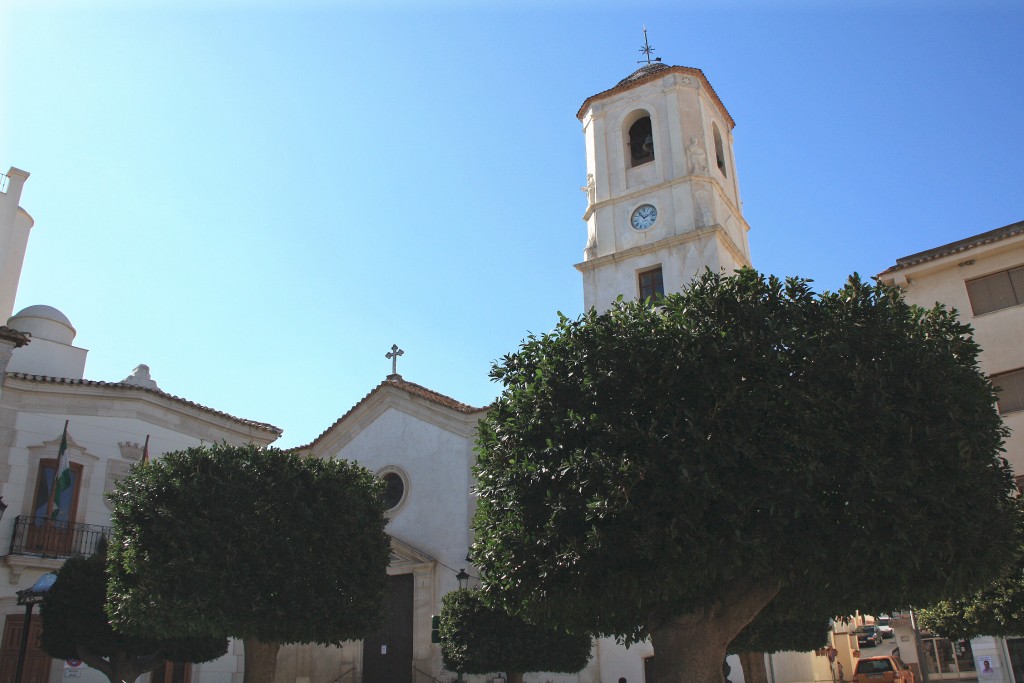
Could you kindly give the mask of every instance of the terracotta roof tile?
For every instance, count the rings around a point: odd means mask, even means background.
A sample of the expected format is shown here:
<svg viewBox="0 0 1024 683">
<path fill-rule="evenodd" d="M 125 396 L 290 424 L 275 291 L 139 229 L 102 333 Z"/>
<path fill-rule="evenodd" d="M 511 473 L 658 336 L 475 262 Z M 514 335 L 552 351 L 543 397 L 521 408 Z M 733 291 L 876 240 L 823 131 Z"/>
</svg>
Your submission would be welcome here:
<svg viewBox="0 0 1024 683">
<path fill-rule="evenodd" d="M 583 103 L 577 114 L 577 118 L 582 121 L 587 108 L 594 101 L 632 88 L 639 84 L 656 79 L 671 73 L 679 73 L 696 77 L 705 85 L 713 100 L 718 106 L 731 128 L 735 128 L 735 122 L 707 78 L 701 70 L 696 68 L 680 66 L 672 66 L 658 62 L 642 67 L 620 81 L 614 87 L 591 96 Z"/>
<path fill-rule="evenodd" d="M 390 386 L 464 414 L 468 415 L 487 411 L 491 406 L 480 408 L 466 404 L 417 384 L 405 380 L 399 375 L 388 375 L 387 378 L 369 392 L 359 401 L 309 443 L 305 445 L 287 449 L 291 451 L 300 451 L 312 448 L 325 436 L 344 421 L 375 394 L 384 388 Z"/>
<path fill-rule="evenodd" d="M 279 435 L 283 433 L 282 429 L 270 424 L 236 417 L 222 411 L 216 410 L 160 390 L 122 382 L 110 382 L 80 379 L 52 377 L 41 375 L 14 372 L 5 374 L 8 377 L 40 383 L 108 388 L 133 392 L 140 392 L 153 394 L 169 400 L 258 429 Z"/>
<path fill-rule="evenodd" d="M 1012 237 L 1024 233 L 1024 220 L 1015 223 L 924 251 L 897 259 L 896 264 L 877 275 L 879 277 L 925 262 Z"/>
</svg>

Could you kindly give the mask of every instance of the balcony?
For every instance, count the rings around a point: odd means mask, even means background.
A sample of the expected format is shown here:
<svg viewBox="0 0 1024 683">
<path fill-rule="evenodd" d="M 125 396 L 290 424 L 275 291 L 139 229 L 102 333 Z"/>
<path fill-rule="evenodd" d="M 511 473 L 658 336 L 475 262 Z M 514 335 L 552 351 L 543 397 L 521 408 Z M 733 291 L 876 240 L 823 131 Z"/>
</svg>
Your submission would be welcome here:
<svg viewBox="0 0 1024 683">
<path fill-rule="evenodd" d="M 39 557 L 62 559 L 79 555 L 89 556 L 95 553 L 101 539 L 110 539 L 111 527 L 78 523 L 70 523 L 51 520 L 45 517 L 36 517 L 19 515 L 16 519 L 9 552 L 16 555 L 31 555 Z"/>
</svg>

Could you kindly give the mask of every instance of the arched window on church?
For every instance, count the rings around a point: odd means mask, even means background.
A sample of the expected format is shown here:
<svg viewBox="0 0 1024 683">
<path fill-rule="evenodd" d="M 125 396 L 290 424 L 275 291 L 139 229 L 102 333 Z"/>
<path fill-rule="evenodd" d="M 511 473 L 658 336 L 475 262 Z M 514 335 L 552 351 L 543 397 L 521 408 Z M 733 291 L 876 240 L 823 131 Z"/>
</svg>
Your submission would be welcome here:
<svg viewBox="0 0 1024 683">
<path fill-rule="evenodd" d="M 643 115 L 632 124 L 628 133 L 628 142 L 630 155 L 630 167 L 635 167 L 654 160 L 654 144 L 652 126 L 650 116 Z"/>
<path fill-rule="evenodd" d="M 726 163 L 723 141 L 717 123 L 713 123 L 713 134 L 716 158 L 716 162 L 719 169 L 723 176 L 728 177 Z"/>
</svg>

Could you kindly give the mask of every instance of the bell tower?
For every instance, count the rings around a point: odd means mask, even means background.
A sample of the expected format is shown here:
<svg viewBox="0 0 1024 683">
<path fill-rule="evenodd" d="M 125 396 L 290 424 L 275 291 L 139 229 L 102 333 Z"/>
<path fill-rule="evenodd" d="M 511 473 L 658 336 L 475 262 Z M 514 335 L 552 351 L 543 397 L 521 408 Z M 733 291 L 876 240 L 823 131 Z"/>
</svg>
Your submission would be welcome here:
<svg viewBox="0 0 1024 683">
<path fill-rule="evenodd" d="M 610 89 L 589 97 L 578 111 L 586 143 L 588 205 L 583 217 L 588 229 L 583 261 L 575 266 L 583 276 L 585 309 L 607 310 L 618 296 L 635 298 L 680 291 L 705 268 L 728 273 L 749 263 L 748 226 L 742 216 L 732 141 L 734 121 L 700 69 L 649 62 Z"/>
</svg>

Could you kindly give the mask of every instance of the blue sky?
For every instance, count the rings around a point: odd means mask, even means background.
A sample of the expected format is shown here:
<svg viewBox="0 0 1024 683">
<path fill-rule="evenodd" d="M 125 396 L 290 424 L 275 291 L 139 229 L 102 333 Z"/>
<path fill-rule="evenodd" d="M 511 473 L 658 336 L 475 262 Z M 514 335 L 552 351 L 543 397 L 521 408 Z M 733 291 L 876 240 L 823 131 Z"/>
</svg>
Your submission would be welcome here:
<svg viewBox="0 0 1024 683">
<path fill-rule="evenodd" d="M 405 378 L 477 406 L 497 395 L 487 369 L 527 334 L 552 328 L 559 310 L 573 317 L 582 311 L 581 277 L 574 268 L 585 244 L 583 135 L 574 114 L 587 97 L 610 87 L 637 68 L 643 25 L 665 63 L 702 68 L 735 120 L 735 156 L 755 267 L 770 273 L 811 277 L 819 288 L 834 288 L 852 271 L 874 275 L 899 257 L 1024 219 L 1024 2 L 635 2 L 627 10 L 609 2 L 496 3 L 367 4 L 350 2 L 76 3 L 8 1 L 0 9 L 0 171 L 12 165 L 31 172 L 21 203 L 36 219 L 15 309 L 45 303 L 61 309 L 77 327 L 76 345 L 90 349 L 86 377 L 116 382 L 146 362 L 163 390 L 212 407 L 284 428 L 283 447 L 307 443 L 386 377 L 392 342 L 406 350 L 398 369 Z"/>
</svg>

